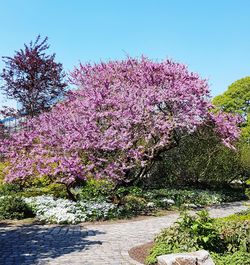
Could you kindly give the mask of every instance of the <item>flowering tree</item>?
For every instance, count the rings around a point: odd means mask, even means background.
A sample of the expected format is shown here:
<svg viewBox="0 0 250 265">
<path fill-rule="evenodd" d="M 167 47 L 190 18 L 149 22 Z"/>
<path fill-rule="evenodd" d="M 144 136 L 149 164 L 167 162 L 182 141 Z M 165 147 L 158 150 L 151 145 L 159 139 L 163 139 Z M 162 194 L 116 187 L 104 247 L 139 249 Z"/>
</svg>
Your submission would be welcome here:
<svg viewBox="0 0 250 265">
<path fill-rule="evenodd" d="M 190 73 L 184 65 L 168 60 L 160 63 L 151 61 L 143 57 L 139 60 L 129 58 L 123 61 L 114 61 L 92 65 L 81 65 L 72 72 L 70 81 L 80 89 L 69 93 L 67 99 L 53 108 L 51 112 L 42 114 L 28 122 L 29 131 L 21 131 L 2 143 L 2 150 L 10 161 L 10 165 L 8 169 L 7 181 L 24 180 L 39 176 L 48 175 L 51 179 L 65 183 L 68 187 L 78 180 L 83 180 L 90 176 L 97 178 L 105 177 L 117 181 L 129 181 L 132 171 L 134 177 L 141 177 L 146 174 L 154 162 L 163 153 L 177 145 L 182 136 L 193 132 L 200 126 L 206 124 L 213 127 L 225 145 L 232 147 L 233 142 L 238 138 L 239 132 L 236 125 L 237 117 L 220 113 L 216 116 L 210 112 L 212 106 L 209 100 L 209 93 L 207 83 L 196 74 Z"/>
<path fill-rule="evenodd" d="M 43 40 L 38 36 L 35 42 L 31 42 L 29 45 L 25 45 L 25 48 L 15 52 L 14 57 L 2 57 L 5 63 L 5 67 L 0 75 L 4 82 L 1 88 L 8 97 L 16 100 L 21 104 L 22 108 L 19 112 L 19 114 L 25 114 L 33 117 L 43 111 L 47 110 L 65 94 L 67 84 L 64 81 L 65 74 L 63 71 L 62 64 L 55 62 L 55 54 L 51 55 L 47 55 L 46 53 L 49 48 L 47 43 L 48 39 L 47 37 Z M 1 113 L 5 115 L 13 115 L 5 108 Z"/>
</svg>

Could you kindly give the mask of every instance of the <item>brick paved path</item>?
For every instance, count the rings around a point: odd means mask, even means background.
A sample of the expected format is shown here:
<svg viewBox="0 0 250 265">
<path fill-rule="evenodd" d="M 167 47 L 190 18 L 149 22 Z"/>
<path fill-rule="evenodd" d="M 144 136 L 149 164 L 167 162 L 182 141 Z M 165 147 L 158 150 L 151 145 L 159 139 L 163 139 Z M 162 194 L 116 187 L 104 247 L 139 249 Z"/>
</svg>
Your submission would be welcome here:
<svg viewBox="0 0 250 265">
<path fill-rule="evenodd" d="M 172 213 L 163 217 L 154 217 L 139 221 L 134 221 L 122 223 L 94 225 L 80 226 L 81 225 L 72 226 L 30 225 L 18 227 L 0 227 L 0 265 L 44 265 L 103 265 L 139 264 L 128 257 L 128 250 L 137 245 L 143 244 L 152 240 L 155 234 L 159 233 L 162 228 L 169 226 L 177 219 L 178 214 Z M 216 217 L 223 217 L 239 211 L 246 208 L 240 201 L 235 203 L 227 204 L 221 206 L 213 207 L 209 209 L 211 216 Z"/>
</svg>

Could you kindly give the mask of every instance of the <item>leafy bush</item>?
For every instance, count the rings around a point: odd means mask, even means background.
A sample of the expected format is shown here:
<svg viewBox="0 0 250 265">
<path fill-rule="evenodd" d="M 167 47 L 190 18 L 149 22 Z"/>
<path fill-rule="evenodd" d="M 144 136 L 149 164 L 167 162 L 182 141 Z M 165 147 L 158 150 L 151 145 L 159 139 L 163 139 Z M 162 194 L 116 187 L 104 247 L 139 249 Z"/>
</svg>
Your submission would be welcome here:
<svg viewBox="0 0 250 265">
<path fill-rule="evenodd" d="M 95 201 L 102 201 L 107 199 L 111 194 L 113 189 L 113 185 L 112 182 L 106 180 L 102 180 L 88 179 L 83 187 L 80 187 L 76 188 L 74 192 L 79 200 L 90 201 L 88 200 Z"/>
<path fill-rule="evenodd" d="M 50 185 L 44 186 L 38 187 L 40 186 L 32 186 L 20 192 L 19 191 L 20 196 L 27 197 L 32 197 L 46 195 L 51 195 L 57 198 L 67 198 L 67 196 L 68 196 L 64 185 L 55 183 L 51 183 Z"/>
<path fill-rule="evenodd" d="M 241 251 L 236 251 L 238 252 L 221 255 L 216 253 L 212 253 L 212 257 L 215 262 L 216 265 L 249 265 L 250 257 L 250 253 L 245 252 Z"/>
<path fill-rule="evenodd" d="M 5 196 L 14 195 L 20 192 L 21 191 L 21 187 L 19 185 L 11 183 L 2 183 L 4 184 L 0 184 L 0 196 Z"/>
<path fill-rule="evenodd" d="M 4 162 L 0 162 L 0 185 L 4 183 L 3 182 L 5 177 L 5 169 L 8 165 L 8 163 Z"/>
<path fill-rule="evenodd" d="M 204 249 L 210 251 L 218 262 L 218 264 L 228 264 L 226 263 L 222 263 L 230 259 L 230 256 L 234 261 L 239 260 L 243 260 L 243 263 L 228 263 L 231 264 L 249 264 L 244 262 L 249 258 L 250 246 L 250 221 L 232 222 L 221 222 L 223 221 L 216 222 L 208 216 L 207 211 L 200 211 L 196 217 L 184 213 L 173 226 L 164 230 L 156 237 L 154 245 L 147 260 L 147 263 L 152 264 L 156 262 L 156 257 L 160 255 L 171 253 L 195 251 L 195 250 Z"/>
<path fill-rule="evenodd" d="M 67 198 L 67 193 L 65 187 L 65 185 L 55 183 L 51 183 L 48 179 L 48 178 L 43 177 L 43 178 L 28 182 L 24 183 L 21 185 L 17 183 L 4 183 L 0 184 L 0 196 L 12 196 L 17 195 L 20 197 L 31 197 L 45 195 L 52 195 L 55 197 L 63 198 Z"/>
<path fill-rule="evenodd" d="M 147 201 L 143 198 L 132 195 L 128 195 L 124 197 L 122 202 L 123 204 L 123 212 L 124 216 L 132 216 L 137 215 L 142 213 L 146 213 L 148 209 L 147 205 Z"/>
<path fill-rule="evenodd" d="M 224 225 L 219 226 L 218 231 L 219 229 L 220 234 L 227 246 L 227 251 L 233 253 L 237 251 L 241 251 L 250 252 L 250 221 L 246 220 L 244 221 L 233 221 L 224 223 Z"/>
<path fill-rule="evenodd" d="M 204 249 L 212 251 L 219 251 L 224 250 L 225 247 L 222 241 L 218 232 L 215 228 L 213 219 L 209 218 L 207 211 L 202 211 L 197 213 L 197 217 L 190 216 L 186 213 L 182 214 L 178 220 L 173 227 L 168 228 L 164 230 L 157 236 L 155 240 L 155 244 L 147 260 L 149 264 L 156 262 L 156 257 L 163 254 L 167 254 L 172 253 L 194 251 L 200 249 Z"/>
<path fill-rule="evenodd" d="M 141 197 L 143 197 L 144 193 L 144 190 L 143 192 L 142 188 L 135 186 L 131 186 L 129 187 L 122 187 L 118 188 L 115 192 L 115 196 L 116 195 L 119 197 L 125 197 L 127 195 L 131 195 Z"/>
<path fill-rule="evenodd" d="M 156 162 L 150 173 L 149 178 L 144 180 L 141 184 L 148 187 L 162 188 L 167 185 L 173 186 L 177 183 L 181 186 L 185 186 L 189 185 L 198 188 L 213 188 L 229 186 L 232 180 L 242 180 L 242 162 L 240 158 L 240 152 L 236 152 L 233 150 L 226 148 L 221 144 L 219 139 L 213 131 L 212 127 L 201 126 L 196 132 L 181 139 L 178 146 L 168 151 L 161 155 L 161 160 Z"/>
<path fill-rule="evenodd" d="M 6 196 L 0 198 L 0 219 L 21 219 L 33 216 L 33 214 L 31 210 L 22 198 L 14 196 Z"/>
</svg>

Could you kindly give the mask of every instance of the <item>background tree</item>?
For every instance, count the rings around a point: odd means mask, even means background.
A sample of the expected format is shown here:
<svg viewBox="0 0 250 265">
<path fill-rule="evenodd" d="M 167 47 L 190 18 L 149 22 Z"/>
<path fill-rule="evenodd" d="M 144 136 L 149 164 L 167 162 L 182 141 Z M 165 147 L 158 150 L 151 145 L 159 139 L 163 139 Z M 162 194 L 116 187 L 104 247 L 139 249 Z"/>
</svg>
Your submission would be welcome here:
<svg viewBox="0 0 250 265">
<path fill-rule="evenodd" d="M 241 137 L 250 142 L 250 77 L 246 77 L 236 81 L 229 86 L 226 92 L 225 92 L 221 95 L 218 96 L 213 99 L 213 104 L 219 109 L 225 112 L 232 113 L 237 113 L 241 115 L 243 117 L 244 121 L 241 125 L 242 132 Z"/>
<path fill-rule="evenodd" d="M 238 144 L 238 150 L 237 154 L 240 160 L 240 169 L 239 171 L 242 176 L 244 180 L 248 179 L 248 184 L 250 184 L 250 77 L 246 77 L 236 81 L 229 86 L 227 91 L 220 95 L 214 98 L 213 103 L 217 109 L 222 110 L 229 113 L 237 113 L 241 115 L 244 121 L 241 124 L 241 138 Z"/>
<path fill-rule="evenodd" d="M 0 76 L 5 82 L 1 88 L 8 98 L 14 99 L 21 104 L 22 108 L 19 112 L 33 117 L 38 114 L 49 109 L 54 104 L 64 95 L 67 84 L 63 80 L 65 76 L 61 63 L 55 63 L 55 54 L 47 55 L 46 53 L 50 46 L 47 44 L 48 38 L 41 40 L 40 36 L 38 36 L 33 44 L 31 41 L 29 45 L 25 44 L 25 48 L 15 52 L 14 57 L 2 57 L 5 63 L 5 67 Z"/>
<path fill-rule="evenodd" d="M 157 162 L 152 170 L 151 175 L 144 183 L 139 184 L 150 187 L 153 182 L 156 187 L 177 186 L 189 186 L 201 188 L 217 188 L 230 186 L 231 181 L 242 180 L 242 168 L 239 152 L 225 147 L 221 142 L 220 138 L 216 135 L 211 127 L 207 126 L 202 126 L 191 134 L 189 134 L 182 138 L 178 146 L 166 152 L 162 155 L 162 159 Z"/>
<path fill-rule="evenodd" d="M 235 82 L 231 85 L 225 93 L 214 98 L 213 101 L 216 111 L 223 111 L 229 113 L 235 113 L 241 115 L 244 121 L 240 125 L 242 133 L 240 141 L 236 144 L 236 151 L 231 150 L 222 145 L 219 139 L 210 128 L 204 126 L 199 128 L 195 133 L 188 135 L 180 142 L 179 146 L 164 154 L 164 159 L 159 162 L 153 173 L 152 178 L 158 179 L 161 184 L 164 180 L 169 183 L 175 183 L 199 186 L 212 186 L 217 187 L 222 186 L 224 187 L 234 181 L 240 180 L 244 183 L 250 174 L 250 147 L 249 142 L 250 138 L 250 117 L 249 113 L 250 109 L 250 77 L 246 77 Z"/>
</svg>

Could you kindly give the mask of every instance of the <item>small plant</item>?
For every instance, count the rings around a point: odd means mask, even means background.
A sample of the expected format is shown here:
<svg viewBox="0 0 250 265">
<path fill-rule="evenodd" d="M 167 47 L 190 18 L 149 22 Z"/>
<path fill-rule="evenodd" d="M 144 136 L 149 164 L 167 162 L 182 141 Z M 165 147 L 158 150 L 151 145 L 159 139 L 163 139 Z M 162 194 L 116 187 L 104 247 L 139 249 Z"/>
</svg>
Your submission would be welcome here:
<svg viewBox="0 0 250 265">
<path fill-rule="evenodd" d="M 208 212 L 203 210 L 197 213 L 197 218 L 193 219 L 193 223 L 190 228 L 191 230 L 190 232 L 194 239 L 197 243 L 199 247 L 210 251 L 222 252 L 225 248 L 224 243 L 221 238 L 219 232 L 216 230 L 213 219 L 209 217 Z"/>
<path fill-rule="evenodd" d="M 146 213 L 148 209 L 146 200 L 143 198 L 132 195 L 128 195 L 124 197 L 122 201 L 124 214 L 126 216 L 132 216 L 137 215 L 141 213 Z"/>
<path fill-rule="evenodd" d="M 30 207 L 28 207 L 28 206 L 22 198 L 14 196 L 5 196 L 0 199 L 0 219 L 23 219 L 29 217 L 34 216 Z"/>
<path fill-rule="evenodd" d="M 219 229 L 221 236 L 226 244 L 227 246 L 227 251 L 233 253 L 239 251 L 249 252 L 250 254 L 250 221 L 245 220 L 245 221 L 240 222 L 234 221 L 228 222 L 223 225 L 220 226 Z"/>
<path fill-rule="evenodd" d="M 74 192 L 79 200 L 88 201 L 104 201 L 109 197 L 112 192 L 113 186 L 112 182 L 106 180 L 102 180 L 88 179 L 83 187 L 76 188 Z"/>
<path fill-rule="evenodd" d="M 245 252 L 241 251 L 236 251 L 238 252 L 221 255 L 216 253 L 212 253 L 212 257 L 215 262 L 216 265 L 249 265 L 250 257 L 250 253 Z"/>
</svg>

